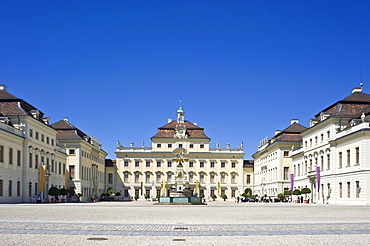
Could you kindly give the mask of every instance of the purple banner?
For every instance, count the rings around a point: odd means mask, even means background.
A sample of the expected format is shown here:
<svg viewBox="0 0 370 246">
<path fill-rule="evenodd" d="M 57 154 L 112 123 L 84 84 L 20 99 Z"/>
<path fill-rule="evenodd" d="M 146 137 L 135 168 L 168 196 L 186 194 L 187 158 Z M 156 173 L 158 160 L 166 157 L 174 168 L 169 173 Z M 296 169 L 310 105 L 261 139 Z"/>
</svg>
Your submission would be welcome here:
<svg viewBox="0 0 370 246">
<path fill-rule="evenodd" d="M 316 172 L 317 186 L 317 191 L 320 192 L 320 168 L 318 165 L 316 168 Z"/>
<path fill-rule="evenodd" d="M 294 174 L 290 174 L 290 188 L 291 194 L 293 192 L 294 186 Z"/>
</svg>

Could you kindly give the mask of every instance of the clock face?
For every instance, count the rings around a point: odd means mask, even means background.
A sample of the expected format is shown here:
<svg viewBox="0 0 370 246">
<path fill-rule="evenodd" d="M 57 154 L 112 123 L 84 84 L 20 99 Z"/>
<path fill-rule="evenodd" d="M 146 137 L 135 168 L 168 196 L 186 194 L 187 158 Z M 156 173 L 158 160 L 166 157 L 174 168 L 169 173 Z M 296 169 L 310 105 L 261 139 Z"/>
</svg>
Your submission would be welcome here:
<svg viewBox="0 0 370 246">
<path fill-rule="evenodd" d="M 183 132 L 182 128 L 181 130 L 180 128 L 179 133 L 182 134 Z"/>
</svg>

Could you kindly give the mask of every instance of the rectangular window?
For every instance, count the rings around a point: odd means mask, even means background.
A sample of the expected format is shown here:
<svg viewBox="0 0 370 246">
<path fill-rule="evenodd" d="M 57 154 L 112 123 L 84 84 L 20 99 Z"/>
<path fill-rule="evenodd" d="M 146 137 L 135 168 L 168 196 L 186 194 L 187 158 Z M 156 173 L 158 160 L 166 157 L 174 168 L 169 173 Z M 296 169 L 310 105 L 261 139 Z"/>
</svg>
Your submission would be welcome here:
<svg viewBox="0 0 370 246">
<path fill-rule="evenodd" d="M 342 160 L 342 152 L 339 152 L 339 168 L 342 168 L 343 163 Z"/>
<path fill-rule="evenodd" d="M 324 139 L 324 134 L 321 134 L 321 143 Z"/>
<path fill-rule="evenodd" d="M 129 190 L 128 189 L 124 189 L 124 197 L 129 197 Z"/>
<path fill-rule="evenodd" d="M 172 181 L 172 174 L 171 173 L 167 173 L 167 183 L 171 183 Z"/>
<path fill-rule="evenodd" d="M 236 184 L 236 175 L 235 174 L 231 176 L 231 182 L 232 184 Z"/>
<path fill-rule="evenodd" d="M 124 163 L 124 167 L 128 167 L 129 165 L 129 164 L 128 160 L 125 160 Z"/>
<path fill-rule="evenodd" d="M 31 197 L 32 195 L 32 182 L 29 182 L 28 191 L 28 196 Z"/>
<path fill-rule="evenodd" d="M 315 144 L 319 143 L 318 142 L 318 138 L 319 137 L 315 136 Z"/>
<path fill-rule="evenodd" d="M 108 183 L 113 183 L 113 175 L 114 174 L 110 173 L 108 175 Z"/>
<path fill-rule="evenodd" d="M 157 144 L 157 148 L 161 148 L 161 144 Z"/>
<path fill-rule="evenodd" d="M 129 182 L 129 175 L 126 171 L 124 174 L 124 182 Z"/>
<path fill-rule="evenodd" d="M 146 183 L 150 183 L 150 174 L 146 173 L 148 174 L 145 174 L 145 181 Z"/>
<path fill-rule="evenodd" d="M 46 143 L 49 144 L 49 137 L 46 138 Z"/>
<path fill-rule="evenodd" d="M 359 147 L 355 148 L 355 153 L 356 157 L 355 161 L 355 165 L 359 165 L 360 164 L 359 159 L 360 159 L 359 156 Z"/>
<path fill-rule="evenodd" d="M 51 145 L 54 146 L 54 139 L 51 140 Z"/>
<path fill-rule="evenodd" d="M 212 173 L 210 175 L 210 183 L 214 184 L 215 182 L 215 175 L 216 174 Z"/>
<path fill-rule="evenodd" d="M 0 162 L 4 162 L 4 146 L 0 145 Z"/>
<path fill-rule="evenodd" d="M 35 137 L 38 141 L 39 137 L 39 133 L 37 131 Z"/>
<path fill-rule="evenodd" d="M 161 167 L 161 161 L 157 161 L 157 167 Z"/>
<path fill-rule="evenodd" d="M 69 155 L 75 155 L 75 149 L 69 149 Z"/>
<path fill-rule="evenodd" d="M 172 148 L 172 144 L 168 144 L 168 148 Z"/>
<path fill-rule="evenodd" d="M 221 176 L 221 183 L 224 184 L 226 183 L 225 179 L 226 181 L 225 173 L 222 173 Z"/>
<path fill-rule="evenodd" d="M 225 161 L 221 162 L 221 168 L 225 168 L 226 167 L 226 163 L 224 162 Z"/>
<path fill-rule="evenodd" d="M 200 144 L 200 148 L 203 149 L 204 148 L 204 144 Z"/>
<path fill-rule="evenodd" d="M 44 142 L 44 135 L 42 133 L 41 137 L 41 141 Z"/>
<path fill-rule="evenodd" d="M 32 162 L 33 158 L 32 157 L 32 153 L 29 153 L 29 168 L 32 168 L 32 164 L 33 166 Z"/>
<path fill-rule="evenodd" d="M 302 175 L 301 174 L 301 168 L 299 163 L 298 165 L 298 176 Z"/>
<path fill-rule="evenodd" d="M 330 168 L 330 154 L 328 154 L 327 157 L 327 170 L 330 170 L 331 166 Z"/>
<path fill-rule="evenodd" d="M 17 197 L 20 197 L 21 189 L 21 182 L 19 181 L 17 181 Z"/>
<path fill-rule="evenodd" d="M 236 193 L 237 192 L 233 189 L 232 191 L 231 189 L 231 197 L 234 198 Z"/>
<path fill-rule="evenodd" d="M 65 175 L 66 168 L 66 164 L 64 162 L 63 164 L 63 175 Z"/>
<path fill-rule="evenodd" d="M 360 196 L 360 190 L 359 181 L 356 181 L 356 198 L 359 198 Z"/>
<path fill-rule="evenodd" d="M 156 175 L 156 183 L 161 183 L 161 175 L 162 174 L 158 173 Z"/>
<path fill-rule="evenodd" d="M 330 131 L 328 131 L 327 134 L 327 138 L 330 139 Z"/>
<path fill-rule="evenodd" d="M 210 163 L 210 167 L 213 168 L 215 167 L 215 162 L 211 161 Z"/>
<path fill-rule="evenodd" d="M 183 144 L 179 144 L 179 148 L 183 148 Z"/>
<path fill-rule="evenodd" d="M 171 161 L 167 161 L 167 167 L 170 167 L 168 168 L 172 167 L 172 162 Z"/>
<path fill-rule="evenodd" d="M 347 198 L 350 198 L 350 182 L 347 182 Z"/>
<path fill-rule="evenodd" d="M 284 151 L 283 154 L 284 157 L 288 157 L 289 155 L 289 151 Z"/>
<path fill-rule="evenodd" d="M 31 129 L 30 128 L 29 133 L 30 138 L 34 137 L 33 136 L 33 130 Z"/>
<path fill-rule="evenodd" d="M 249 184 L 251 183 L 251 175 L 249 174 L 248 173 L 246 181 L 248 185 Z"/>
<path fill-rule="evenodd" d="M 204 168 L 204 161 L 200 161 L 200 168 Z"/>
<path fill-rule="evenodd" d="M 189 173 L 189 183 L 194 183 L 194 174 L 193 173 Z"/>
<path fill-rule="evenodd" d="M 195 145 L 191 144 L 190 143 L 189 148 L 194 148 L 194 146 Z"/>
<path fill-rule="evenodd" d="M 70 178 L 73 179 L 75 178 L 75 166 L 74 165 L 70 165 L 69 168 L 70 174 Z"/>
<path fill-rule="evenodd" d="M 21 166 L 21 151 L 19 150 L 17 150 L 17 166 Z"/>
<path fill-rule="evenodd" d="M 138 183 L 139 183 L 139 173 L 135 173 L 135 181 L 133 182 Z"/>
<path fill-rule="evenodd" d="M 189 168 L 193 168 L 194 163 L 192 162 L 194 161 L 190 161 L 189 164 Z"/>
<path fill-rule="evenodd" d="M 199 176 L 200 180 L 198 181 L 203 184 L 204 182 L 204 173 L 200 173 Z"/>
<path fill-rule="evenodd" d="M 135 167 L 140 167 L 140 162 L 139 161 L 135 161 Z"/>
<path fill-rule="evenodd" d="M 34 194 L 37 195 L 39 193 L 38 188 L 38 183 L 35 183 L 35 185 Z"/>
<path fill-rule="evenodd" d="M 236 168 L 236 163 L 234 162 L 232 162 L 232 168 Z"/>
<path fill-rule="evenodd" d="M 13 164 L 13 149 L 11 148 L 9 148 L 9 164 Z"/>
<path fill-rule="evenodd" d="M 324 170 L 324 156 L 321 156 L 321 170 Z"/>
<path fill-rule="evenodd" d="M 9 180 L 9 184 L 8 187 L 9 189 L 8 192 L 10 198 L 12 195 L 12 180 Z"/>
<path fill-rule="evenodd" d="M 284 180 L 288 180 L 289 178 L 289 167 L 284 167 Z"/>
<path fill-rule="evenodd" d="M 350 165 L 350 150 L 347 150 L 347 167 L 351 166 Z"/>
<path fill-rule="evenodd" d="M 59 161 L 59 169 L 58 167 L 59 171 L 58 173 L 61 174 L 62 172 L 61 168 L 62 169 L 61 163 Z"/>
<path fill-rule="evenodd" d="M 146 161 L 146 167 L 150 167 L 150 161 Z"/>
<path fill-rule="evenodd" d="M 3 180 L 0 180 L 0 197 L 4 196 L 3 195 Z"/>
</svg>

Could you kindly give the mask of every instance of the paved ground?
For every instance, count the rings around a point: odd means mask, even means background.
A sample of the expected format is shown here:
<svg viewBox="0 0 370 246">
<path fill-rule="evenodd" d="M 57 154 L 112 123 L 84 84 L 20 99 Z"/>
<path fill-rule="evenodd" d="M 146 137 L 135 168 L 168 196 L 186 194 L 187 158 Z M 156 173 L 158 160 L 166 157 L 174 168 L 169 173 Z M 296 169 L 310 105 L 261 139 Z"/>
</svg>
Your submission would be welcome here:
<svg viewBox="0 0 370 246">
<path fill-rule="evenodd" d="M 49 204 L 0 204 L 0 245 L 370 245 L 370 206 L 346 206 L 302 204 L 257 204 L 253 203 L 241 204 L 230 202 L 212 202 L 205 206 L 163 206 L 154 205 L 150 202 L 112 202 Z"/>
</svg>

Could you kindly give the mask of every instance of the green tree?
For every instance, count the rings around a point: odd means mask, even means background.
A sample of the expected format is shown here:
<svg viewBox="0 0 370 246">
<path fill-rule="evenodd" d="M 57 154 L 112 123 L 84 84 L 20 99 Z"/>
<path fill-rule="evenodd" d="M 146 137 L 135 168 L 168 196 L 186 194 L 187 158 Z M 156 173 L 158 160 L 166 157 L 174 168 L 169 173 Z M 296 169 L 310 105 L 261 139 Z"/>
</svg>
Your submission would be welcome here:
<svg viewBox="0 0 370 246">
<path fill-rule="evenodd" d="M 114 188 L 111 187 L 107 189 L 107 194 L 108 192 L 109 196 L 114 196 L 114 192 L 115 192 Z"/>
<path fill-rule="evenodd" d="M 309 188 L 305 187 L 306 188 L 302 188 L 301 193 L 301 194 L 305 194 L 305 200 L 307 200 L 307 194 L 310 194 L 311 192 L 311 190 Z"/>
<path fill-rule="evenodd" d="M 301 195 L 301 191 L 299 189 L 295 189 L 293 192 L 293 195 Z"/>
</svg>

